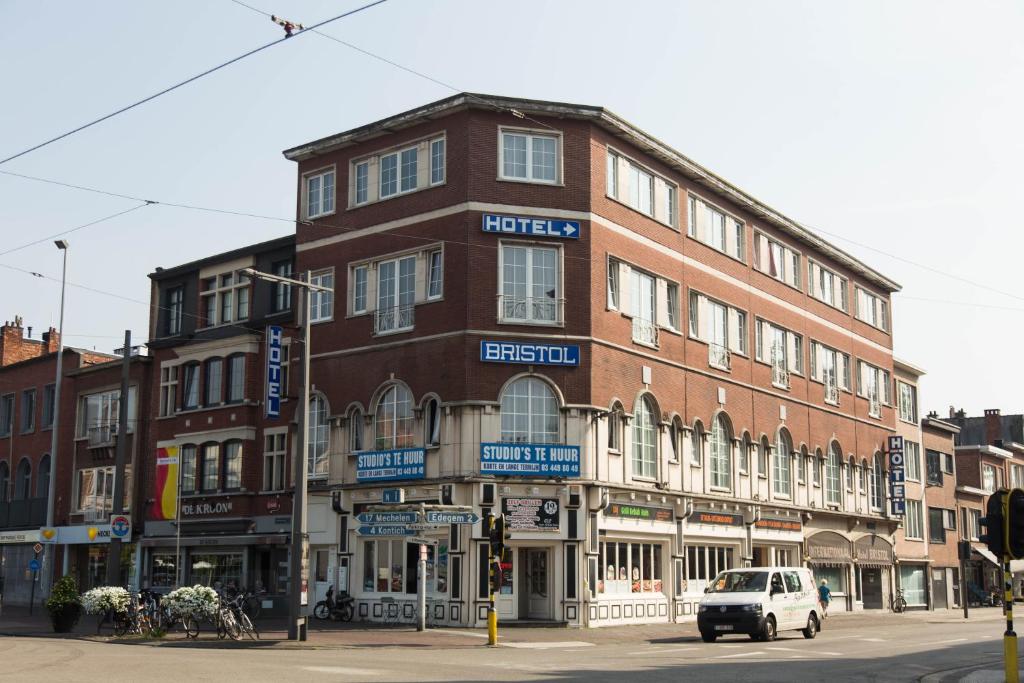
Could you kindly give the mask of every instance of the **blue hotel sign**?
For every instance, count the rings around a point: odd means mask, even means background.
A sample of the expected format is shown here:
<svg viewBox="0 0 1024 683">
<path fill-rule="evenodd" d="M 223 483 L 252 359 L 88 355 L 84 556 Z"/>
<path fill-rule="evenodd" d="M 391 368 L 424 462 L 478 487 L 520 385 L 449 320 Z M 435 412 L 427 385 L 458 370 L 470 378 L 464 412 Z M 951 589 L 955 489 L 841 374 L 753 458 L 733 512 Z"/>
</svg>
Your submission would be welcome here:
<svg viewBox="0 0 1024 683">
<path fill-rule="evenodd" d="M 488 443 L 481 443 L 481 474 L 489 474 L 507 476 L 552 477 L 580 477 L 580 448 L 576 446 L 569 446 L 553 444 Z"/>
<path fill-rule="evenodd" d="M 484 214 L 482 221 L 482 231 L 491 233 L 512 234 L 540 237 L 551 237 L 571 239 L 579 239 L 580 233 L 580 225 L 579 221 L 573 221 L 527 217 L 490 214 Z"/>
<path fill-rule="evenodd" d="M 541 343 L 482 340 L 480 344 L 480 360 L 484 362 L 563 366 L 578 366 L 580 354 L 579 345 L 573 345 L 539 344 Z"/>
<path fill-rule="evenodd" d="M 266 350 L 267 364 L 265 404 L 266 410 L 266 417 L 279 417 L 280 409 L 282 382 L 282 326 L 271 325 L 267 327 L 266 336 L 267 349 Z"/>
<path fill-rule="evenodd" d="M 407 480 L 425 478 L 425 461 L 426 451 L 422 448 L 403 449 L 361 452 L 357 456 L 357 481 L 363 482 Z"/>
<path fill-rule="evenodd" d="M 905 486 L 905 465 L 904 442 L 903 436 L 888 436 L 890 496 L 890 511 L 893 516 L 902 516 L 906 514 Z"/>
</svg>

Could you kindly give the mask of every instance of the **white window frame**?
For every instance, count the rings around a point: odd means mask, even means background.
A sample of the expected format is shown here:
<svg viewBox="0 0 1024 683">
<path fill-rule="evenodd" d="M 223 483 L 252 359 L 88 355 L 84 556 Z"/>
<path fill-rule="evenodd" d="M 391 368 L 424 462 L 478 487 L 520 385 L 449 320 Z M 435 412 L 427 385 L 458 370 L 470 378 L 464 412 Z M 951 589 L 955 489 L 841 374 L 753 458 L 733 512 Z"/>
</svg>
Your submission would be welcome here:
<svg viewBox="0 0 1024 683">
<path fill-rule="evenodd" d="M 563 298 L 564 288 L 563 277 L 564 273 L 563 250 L 561 245 L 514 240 L 503 241 L 499 242 L 498 275 L 498 321 L 502 324 L 511 324 L 545 326 L 562 326 L 564 322 L 564 303 Z M 533 305 L 528 302 L 533 298 L 530 294 L 533 288 L 533 257 L 536 250 L 553 250 L 555 254 L 555 296 L 553 300 L 555 308 L 554 320 L 536 318 L 532 315 Z M 526 314 L 522 319 L 506 316 L 505 296 L 505 287 L 504 272 L 506 248 L 527 248 L 526 283 L 527 303 L 524 307 Z"/>
<path fill-rule="evenodd" d="M 414 311 L 416 304 L 416 278 L 417 254 L 406 254 L 397 257 L 384 259 L 375 263 L 374 271 L 377 279 L 375 297 L 375 312 L 374 335 L 389 334 L 408 331 L 414 328 Z M 390 264 L 394 264 L 394 278 L 392 294 L 394 303 L 389 309 L 382 309 L 380 305 L 383 291 L 382 278 L 383 267 Z M 401 304 L 402 290 L 402 263 L 412 261 L 412 297 L 410 302 L 406 304 Z M 387 320 L 388 311 L 394 311 L 393 324 L 384 328 L 382 320 Z"/>
<path fill-rule="evenodd" d="M 549 185 L 560 185 L 562 181 L 563 140 L 561 132 L 544 131 L 533 129 L 506 127 L 498 127 L 498 179 L 503 181 L 531 183 Z M 533 146 L 535 138 L 547 138 L 555 141 L 555 158 L 554 179 L 533 178 Z M 514 135 L 526 138 L 526 177 L 505 175 L 505 147 L 504 143 L 506 135 Z"/>
<path fill-rule="evenodd" d="M 917 424 L 917 386 L 903 381 L 897 378 L 897 388 L 898 414 L 899 420 L 913 424 Z M 906 409 L 904 398 L 904 389 L 909 389 L 909 410 Z"/>
<path fill-rule="evenodd" d="M 746 311 L 722 301 L 711 297 L 698 290 L 690 288 L 688 296 L 688 337 L 708 345 L 709 365 L 718 369 L 727 371 L 731 370 L 731 355 L 735 353 L 745 358 L 749 358 L 749 331 Z M 703 324 L 700 315 L 700 297 L 706 299 L 709 315 L 712 305 L 724 308 L 724 344 L 701 336 Z M 730 318 L 735 318 L 737 328 L 735 336 L 730 333 Z M 736 339 L 735 347 L 730 339 Z"/>
<path fill-rule="evenodd" d="M 446 137 L 442 137 L 430 140 L 429 145 L 430 166 L 429 173 L 430 177 L 429 184 L 431 187 L 440 185 L 445 183 L 446 179 L 446 168 L 447 156 Z"/>
<path fill-rule="evenodd" d="M 904 447 L 906 467 L 906 479 L 909 481 L 922 481 L 922 470 L 923 464 L 921 458 L 921 448 L 918 442 L 904 439 Z"/>
<path fill-rule="evenodd" d="M 442 131 L 419 139 L 381 150 L 353 159 L 349 164 L 349 186 L 350 208 L 355 208 L 409 194 L 445 184 L 447 177 L 447 155 L 446 132 Z M 395 157 L 395 192 L 386 195 L 382 192 L 384 188 L 383 166 L 384 158 Z M 414 185 L 403 188 L 403 154 L 411 151 L 416 155 L 415 163 L 417 172 L 412 175 Z M 375 196 L 371 199 L 371 169 L 375 169 L 376 173 L 374 184 Z M 420 169 L 426 166 L 426 181 L 420 185 Z M 425 146 L 425 152 L 420 154 L 420 146 Z M 434 166 L 440 158 L 440 169 Z"/>
<path fill-rule="evenodd" d="M 287 466 L 288 454 L 288 429 L 264 430 L 263 469 L 263 474 L 261 492 L 275 492 L 285 490 L 288 485 L 288 470 Z M 280 470 L 276 465 L 280 460 Z M 276 476 L 280 472 L 280 477 Z"/>
<path fill-rule="evenodd" d="M 688 217 L 687 236 L 702 244 L 739 262 L 746 264 L 747 254 L 747 223 L 739 218 L 733 213 L 693 192 L 688 190 L 687 197 L 687 211 Z M 710 236 L 710 226 L 705 226 L 705 232 L 703 240 L 697 233 L 697 224 L 698 216 L 703 211 L 710 211 L 713 217 L 716 213 L 721 216 L 722 226 L 722 243 L 719 247 Z M 733 227 L 736 231 L 735 240 L 735 252 L 730 254 L 728 232 Z"/>
<path fill-rule="evenodd" d="M 754 228 L 753 233 L 754 246 L 753 251 L 753 263 L 755 270 L 769 277 L 785 284 L 799 291 L 803 291 L 803 269 L 802 264 L 803 258 L 802 253 L 784 242 L 775 238 L 760 230 Z M 781 251 L 781 258 L 782 262 L 777 269 L 777 275 L 772 275 L 770 271 L 770 262 L 766 264 L 762 262 L 759 243 L 761 238 L 767 241 L 769 253 L 773 245 L 777 245 Z"/>
<path fill-rule="evenodd" d="M 808 294 L 816 300 L 845 313 L 849 313 L 849 279 L 824 266 L 808 256 L 807 260 L 808 276 Z M 832 286 L 828 290 L 833 293 L 827 298 L 823 294 L 824 290 L 820 282 L 816 282 L 813 276 L 815 265 L 822 274 L 827 274 L 833 279 L 838 280 L 841 286 L 840 293 L 840 298 L 838 302 L 834 301 L 834 292 Z"/>
<path fill-rule="evenodd" d="M 804 353 L 803 336 L 764 318 L 755 317 L 755 348 L 754 355 L 755 361 L 772 367 L 772 385 L 788 391 L 790 387 L 789 375 L 804 376 Z M 775 339 L 780 332 L 782 336 L 782 353 L 780 357 L 776 352 Z M 790 363 L 790 350 L 793 346 L 793 363 Z"/>
<path fill-rule="evenodd" d="M 906 522 L 904 526 L 904 535 L 907 540 L 924 540 L 923 530 L 924 526 L 922 514 L 922 502 L 914 499 L 906 499 Z M 916 514 L 913 513 L 916 509 Z"/>
<path fill-rule="evenodd" d="M 438 300 L 444 297 L 444 257 L 442 249 L 434 249 L 426 253 L 426 265 L 427 269 L 426 278 L 426 300 L 431 301 Z M 436 292 L 434 288 L 435 280 L 436 274 Z"/>
<path fill-rule="evenodd" d="M 334 291 L 329 292 L 320 290 L 308 290 L 310 324 L 327 322 L 333 320 L 334 306 Z M 335 289 L 334 267 L 324 269 L 311 271 L 309 277 L 310 284 Z M 323 315 L 323 309 L 326 305 L 328 311 L 327 315 Z M 303 315 L 308 313 L 304 310 Z"/>
<path fill-rule="evenodd" d="M 303 174 L 302 196 L 303 214 L 306 219 L 314 219 L 334 214 L 336 209 L 337 175 L 335 165 L 318 169 Z M 310 182 L 315 179 L 319 179 L 319 194 L 316 212 L 311 212 L 309 204 Z M 324 191 L 325 181 L 329 176 L 331 189 L 329 195 Z M 325 200 L 329 200 L 330 208 L 324 210 Z"/>
<path fill-rule="evenodd" d="M 888 332 L 889 326 L 888 322 L 889 310 L 889 304 L 885 298 L 855 283 L 854 287 L 855 301 L 855 317 L 860 321 L 884 332 Z M 862 308 L 862 297 L 864 301 L 865 306 L 870 305 L 871 309 L 870 317 Z"/>
<path fill-rule="evenodd" d="M 179 372 L 181 365 L 175 364 L 173 365 L 162 365 L 160 371 L 160 389 L 159 412 L 159 417 L 165 417 L 174 415 L 177 410 L 177 390 L 179 379 Z"/>
<path fill-rule="evenodd" d="M 368 312 L 369 292 L 369 267 L 368 263 L 352 267 L 352 310 L 354 315 L 363 314 Z M 360 297 L 362 301 L 360 306 Z"/>
<path fill-rule="evenodd" d="M 240 269 L 215 274 L 200 279 L 200 307 L 202 314 L 203 329 L 249 320 L 252 313 L 252 279 Z M 213 301 L 214 320 L 210 320 L 209 312 L 209 300 Z M 225 305 L 231 313 L 231 318 L 224 317 Z M 243 298 L 245 302 L 244 316 L 240 308 Z M 214 285 L 207 289 L 207 283 L 212 280 Z M 229 282 L 225 284 L 225 278 L 230 278 Z"/>
</svg>

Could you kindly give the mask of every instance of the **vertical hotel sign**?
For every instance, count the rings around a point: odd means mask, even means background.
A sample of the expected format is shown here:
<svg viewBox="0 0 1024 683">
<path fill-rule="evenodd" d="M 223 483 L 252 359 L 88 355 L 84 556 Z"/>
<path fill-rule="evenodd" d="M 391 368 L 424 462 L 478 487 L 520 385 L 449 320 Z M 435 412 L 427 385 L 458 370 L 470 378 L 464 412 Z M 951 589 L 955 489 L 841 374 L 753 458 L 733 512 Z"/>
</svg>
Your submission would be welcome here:
<svg viewBox="0 0 1024 683">
<path fill-rule="evenodd" d="M 179 446 L 171 446 L 157 449 L 156 468 L 156 495 L 152 507 L 152 518 L 156 520 L 174 520 L 177 516 L 179 465 Z"/>
<path fill-rule="evenodd" d="M 888 437 L 888 453 L 890 496 L 890 512 L 892 516 L 904 516 L 906 507 L 905 494 L 905 469 L 904 440 L 902 436 L 894 435 Z"/>
<path fill-rule="evenodd" d="M 266 338 L 267 347 L 266 351 L 267 365 L 265 404 L 266 408 L 266 417 L 279 417 L 280 411 L 282 380 L 282 326 L 271 325 L 267 327 Z"/>
</svg>

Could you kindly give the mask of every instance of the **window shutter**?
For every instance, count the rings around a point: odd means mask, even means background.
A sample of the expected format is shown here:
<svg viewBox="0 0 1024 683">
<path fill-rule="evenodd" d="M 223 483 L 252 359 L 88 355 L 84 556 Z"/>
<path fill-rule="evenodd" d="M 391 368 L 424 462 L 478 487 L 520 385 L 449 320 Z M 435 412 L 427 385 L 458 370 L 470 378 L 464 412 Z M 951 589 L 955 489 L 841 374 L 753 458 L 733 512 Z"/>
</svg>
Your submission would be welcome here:
<svg viewBox="0 0 1024 683">
<path fill-rule="evenodd" d="M 731 351 L 737 352 L 741 351 L 739 331 L 739 315 L 737 309 L 729 307 L 727 310 L 727 340 L 728 346 Z"/>
<path fill-rule="evenodd" d="M 428 187 L 430 183 L 431 157 L 430 152 L 430 140 L 421 141 L 417 146 L 417 164 L 416 187 L 421 188 Z"/>
<path fill-rule="evenodd" d="M 669 222 L 669 218 L 667 214 L 667 187 L 665 183 L 661 178 L 654 177 L 654 203 L 653 212 L 655 219 L 664 222 Z"/>
<path fill-rule="evenodd" d="M 737 249 L 736 221 L 731 217 L 726 216 L 726 232 L 725 239 L 726 253 L 731 256 L 735 256 Z"/>
<path fill-rule="evenodd" d="M 630 194 L 630 183 L 629 162 L 621 156 L 617 158 L 618 168 L 618 194 L 617 199 L 622 202 L 628 203 Z"/>
<path fill-rule="evenodd" d="M 379 160 L 376 156 L 368 160 L 367 181 L 368 188 L 367 195 L 367 201 L 372 202 L 379 199 Z"/>
<path fill-rule="evenodd" d="M 658 326 L 665 327 L 669 327 L 668 310 L 668 290 L 667 283 L 664 279 L 656 278 L 655 282 L 656 286 L 655 311 L 656 322 Z"/>
<path fill-rule="evenodd" d="M 619 291 L 619 310 L 628 315 L 632 315 L 632 309 L 631 298 L 632 292 L 631 269 L 628 264 L 619 262 L 619 279 L 618 283 Z"/>
</svg>

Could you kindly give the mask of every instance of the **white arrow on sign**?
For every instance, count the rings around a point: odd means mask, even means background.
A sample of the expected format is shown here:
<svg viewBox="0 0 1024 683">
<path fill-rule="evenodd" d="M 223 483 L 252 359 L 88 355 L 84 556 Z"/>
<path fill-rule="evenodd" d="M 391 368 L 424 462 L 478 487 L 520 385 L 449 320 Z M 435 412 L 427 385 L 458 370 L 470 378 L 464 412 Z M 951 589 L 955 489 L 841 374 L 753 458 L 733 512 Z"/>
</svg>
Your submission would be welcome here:
<svg viewBox="0 0 1024 683">
<path fill-rule="evenodd" d="M 577 228 L 571 224 L 567 223 L 563 229 L 566 234 L 570 235 L 574 234 L 577 230 Z"/>
</svg>

